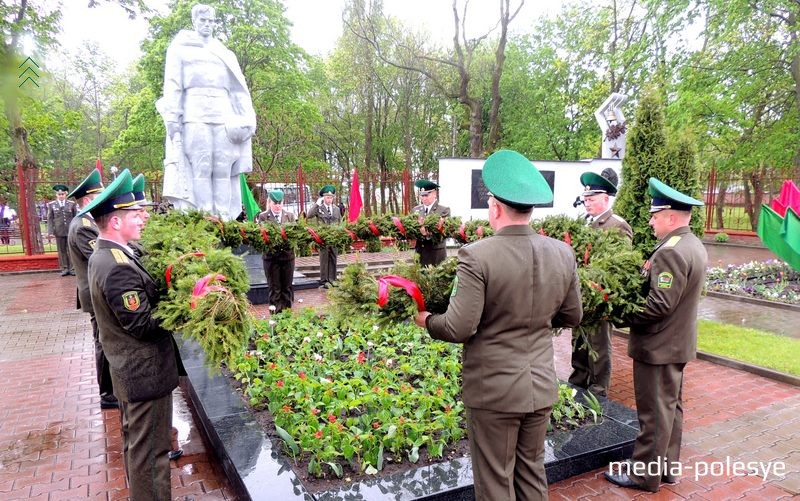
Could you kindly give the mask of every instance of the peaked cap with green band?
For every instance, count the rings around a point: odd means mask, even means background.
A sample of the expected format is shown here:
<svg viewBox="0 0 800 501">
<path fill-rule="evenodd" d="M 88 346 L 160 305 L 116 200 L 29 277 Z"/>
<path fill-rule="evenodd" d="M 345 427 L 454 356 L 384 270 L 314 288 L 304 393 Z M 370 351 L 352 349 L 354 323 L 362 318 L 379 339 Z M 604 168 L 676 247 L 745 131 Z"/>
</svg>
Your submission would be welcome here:
<svg viewBox="0 0 800 501">
<path fill-rule="evenodd" d="M 111 184 L 96 197 L 84 208 L 80 211 L 78 215 L 89 213 L 95 218 L 119 210 L 128 210 L 141 209 L 141 206 L 137 204 L 133 192 L 133 182 L 129 169 L 124 169 Z"/>
<path fill-rule="evenodd" d="M 275 203 L 282 203 L 282 202 L 284 198 L 284 192 L 281 190 L 277 189 L 275 190 L 271 190 L 268 195 L 269 200 L 270 200 Z"/>
<path fill-rule="evenodd" d="M 584 188 L 583 196 L 589 196 L 604 193 L 611 195 L 616 195 L 617 189 L 616 180 L 613 181 L 607 177 L 610 173 L 606 172 L 611 169 L 605 169 L 602 174 L 597 174 L 593 172 L 584 172 L 580 177 L 580 181 Z M 616 179 L 616 174 L 612 169 L 611 171 Z"/>
<path fill-rule="evenodd" d="M 156 205 L 155 203 L 146 201 L 145 186 L 146 182 L 143 174 L 140 173 L 133 179 L 132 184 L 132 192 L 136 201 L 137 205 L 145 206 Z"/>
<path fill-rule="evenodd" d="M 418 188 L 420 188 L 420 193 L 426 193 L 432 191 L 437 190 L 441 187 L 438 184 L 429 180 L 422 179 L 415 181 L 414 185 Z"/>
<path fill-rule="evenodd" d="M 693 206 L 704 206 L 703 202 L 693 198 L 678 191 L 652 176 L 649 180 L 649 192 L 652 197 L 651 207 L 649 212 L 652 213 L 667 209 L 683 211 L 690 211 Z"/>
<path fill-rule="evenodd" d="M 93 169 L 87 176 L 72 192 L 68 194 L 68 197 L 79 199 L 90 194 L 102 192 L 104 188 L 101 178 L 100 173 L 97 169 Z"/>
<path fill-rule="evenodd" d="M 502 202 L 523 208 L 529 208 L 537 204 L 546 204 L 553 201 L 553 192 L 542 175 L 530 161 L 518 152 L 510 150 L 498 150 L 487 158 L 483 166 L 482 177 L 484 183 L 491 194 Z"/>
<path fill-rule="evenodd" d="M 319 196 L 323 196 L 326 194 L 335 194 L 336 192 L 335 187 L 331 185 L 326 185 L 322 187 L 322 188 L 319 192 Z"/>
<path fill-rule="evenodd" d="M 57 185 L 53 185 L 52 188 L 55 191 L 69 191 L 69 189 L 67 185 L 61 184 L 55 184 Z"/>
</svg>

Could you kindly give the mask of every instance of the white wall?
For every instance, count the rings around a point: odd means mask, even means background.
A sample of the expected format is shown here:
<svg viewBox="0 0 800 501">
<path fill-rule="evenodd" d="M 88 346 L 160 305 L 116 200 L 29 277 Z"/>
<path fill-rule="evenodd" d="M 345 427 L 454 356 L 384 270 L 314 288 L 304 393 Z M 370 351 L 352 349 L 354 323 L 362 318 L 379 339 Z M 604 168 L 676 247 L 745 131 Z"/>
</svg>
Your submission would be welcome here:
<svg viewBox="0 0 800 501">
<path fill-rule="evenodd" d="M 458 216 L 465 220 L 474 219 L 488 219 L 488 210 L 484 208 L 474 208 L 473 200 L 486 207 L 486 191 L 480 175 L 485 159 L 441 158 L 439 164 L 440 204 L 450 207 L 452 216 Z M 621 180 L 621 160 L 594 159 L 571 162 L 545 161 L 532 161 L 533 165 L 549 180 L 553 183 L 554 198 L 552 207 L 535 207 L 533 213 L 533 218 L 542 218 L 550 215 L 563 214 L 575 217 L 584 213 L 583 206 L 573 207 L 574 200 L 584 191 L 580 181 L 581 174 L 588 171 L 599 173 L 606 167 L 614 168 Z M 473 179 L 478 181 L 473 184 Z"/>
</svg>

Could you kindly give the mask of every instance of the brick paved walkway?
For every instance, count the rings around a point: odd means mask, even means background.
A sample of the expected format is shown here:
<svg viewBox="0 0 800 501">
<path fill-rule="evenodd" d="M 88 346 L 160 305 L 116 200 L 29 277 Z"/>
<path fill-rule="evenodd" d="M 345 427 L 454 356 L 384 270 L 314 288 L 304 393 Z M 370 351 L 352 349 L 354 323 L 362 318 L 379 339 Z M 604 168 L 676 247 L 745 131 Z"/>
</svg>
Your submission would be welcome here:
<svg viewBox="0 0 800 501">
<path fill-rule="evenodd" d="M 100 411 L 96 389 L 89 317 L 74 310 L 74 278 L 48 274 L 0 275 L 0 425 L 0 500 L 23 499 L 127 499 L 122 463 L 118 411 Z M 601 469 L 551 485 L 551 500 L 600 499 L 789 499 L 800 494 L 800 389 L 737 370 L 702 361 L 693 361 L 687 366 L 685 388 L 684 475 L 676 485 L 663 487 L 660 493 L 653 494 L 618 488 L 603 480 Z M 180 388 L 175 394 L 174 424 L 178 442 L 186 454 L 171 466 L 174 499 L 214 500 L 235 498 L 212 452 L 204 446 Z M 688 468 L 702 463 L 722 466 L 728 457 L 732 461 L 756 461 L 787 466 L 784 475 L 763 480 L 760 476 L 698 475 Z M 623 339 L 614 338 L 614 367 L 610 398 L 633 407 L 632 367 Z M 558 377 L 566 378 L 569 372 L 569 338 L 563 335 L 555 339 Z M 324 290 L 298 291 L 296 307 L 325 305 Z M 269 314 L 264 306 L 254 308 L 259 317 Z"/>
</svg>

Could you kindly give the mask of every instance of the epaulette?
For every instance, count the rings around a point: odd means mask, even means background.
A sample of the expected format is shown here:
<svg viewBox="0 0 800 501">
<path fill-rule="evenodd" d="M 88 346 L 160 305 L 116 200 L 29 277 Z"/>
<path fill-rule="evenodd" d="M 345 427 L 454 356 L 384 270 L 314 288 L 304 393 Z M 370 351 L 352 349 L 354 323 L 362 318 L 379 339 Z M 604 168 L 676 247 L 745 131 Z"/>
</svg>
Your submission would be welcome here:
<svg viewBox="0 0 800 501">
<path fill-rule="evenodd" d="M 86 227 L 92 227 L 92 223 L 91 222 L 88 218 L 84 217 L 81 217 L 81 221 L 83 226 Z"/>
<path fill-rule="evenodd" d="M 130 262 L 130 261 L 126 253 L 120 249 L 110 249 L 113 256 L 115 260 L 118 264 L 126 264 Z"/>
<path fill-rule="evenodd" d="M 678 235 L 672 237 L 662 246 L 666 248 L 673 247 L 680 241 L 682 237 Z"/>
</svg>

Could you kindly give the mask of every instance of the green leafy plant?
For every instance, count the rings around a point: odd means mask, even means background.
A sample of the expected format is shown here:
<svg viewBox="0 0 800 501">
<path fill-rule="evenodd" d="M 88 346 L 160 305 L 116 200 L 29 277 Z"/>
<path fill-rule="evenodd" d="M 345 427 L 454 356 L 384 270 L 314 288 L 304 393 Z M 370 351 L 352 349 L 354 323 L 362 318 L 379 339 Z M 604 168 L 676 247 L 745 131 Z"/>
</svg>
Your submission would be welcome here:
<svg viewBox="0 0 800 501">
<path fill-rule="evenodd" d="M 714 238 L 715 242 L 723 243 L 727 242 L 731 239 L 730 238 L 728 234 L 724 232 L 720 232 L 716 234 Z"/>
</svg>

